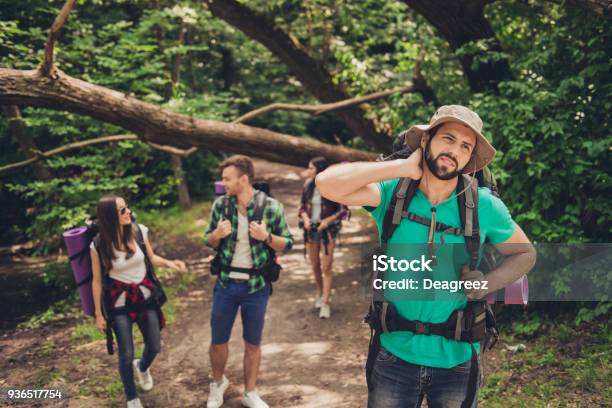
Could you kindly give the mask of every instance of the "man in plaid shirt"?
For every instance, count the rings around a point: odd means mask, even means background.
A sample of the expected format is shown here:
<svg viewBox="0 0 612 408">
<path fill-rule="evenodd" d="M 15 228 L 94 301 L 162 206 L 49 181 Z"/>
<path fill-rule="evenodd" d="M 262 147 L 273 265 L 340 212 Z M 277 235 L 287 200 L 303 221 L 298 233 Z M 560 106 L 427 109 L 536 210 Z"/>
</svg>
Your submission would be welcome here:
<svg viewBox="0 0 612 408">
<path fill-rule="evenodd" d="M 254 212 L 258 195 L 266 194 L 253 188 L 254 169 L 252 161 L 247 156 L 235 155 L 220 164 L 226 196 L 220 197 L 214 202 L 209 223 L 204 236 L 205 243 L 218 251 L 220 268 L 218 280 L 214 288 L 211 318 L 212 340 L 210 348 L 210 356 L 213 374 L 207 408 L 219 408 L 223 403 L 223 395 L 229 384 L 224 372 L 228 356 L 228 344 L 237 311 L 240 305 L 245 345 L 244 365 L 245 389 L 242 402 L 244 406 L 255 408 L 269 407 L 254 391 L 261 358 L 261 343 L 266 307 L 272 286 L 257 271 L 270 261 L 270 248 L 276 251 L 288 251 L 294 243 L 285 220 L 282 203 L 266 195 L 261 223 L 253 221 Z"/>
</svg>

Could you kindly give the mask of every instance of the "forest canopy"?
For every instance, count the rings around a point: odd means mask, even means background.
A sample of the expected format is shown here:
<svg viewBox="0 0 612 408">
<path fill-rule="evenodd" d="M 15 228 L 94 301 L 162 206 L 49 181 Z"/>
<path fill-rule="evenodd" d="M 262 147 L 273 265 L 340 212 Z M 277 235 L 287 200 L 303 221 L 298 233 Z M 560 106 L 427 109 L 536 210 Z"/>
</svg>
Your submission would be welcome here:
<svg viewBox="0 0 612 408">
<path fill-rule="evenodd" d="M 501 194 L 515 219 L 536 242 L 610 242 L 610 119 L 612 88 L 609 80 L 611 35 L 609 6 L 599 1 L 564 1 L 406 0 L 402 1 L 288 0 L 221 0 L 169 2 L 160 0 L 26 1 L 0 1 L 0 163 L 2 218 L 0 245 L 37 241 L 45 251 L 59 247 L 61 230 L 83 224 L 101 194 L 119 192 L 140 209 L 155 209 L 210 198 L 218 160 L 226 153 L 251 151 L 253 156 L 299 164 L 321 153 L 333 160 L 366 160 L 391 149 L 392 137 L 413 124 L 426 123 L 437 106 L 444 104 L 463 104 L 477 111 L 484 121 L 484 132 L 499 152 L 491 167 Z M 280 109 L 256 116 L 243 125 L 231 124 L 244 114 L 273 103 L 324 105 L 388 90 L 393 91 L 382 97 L 322 113 Z M 49 29 L 65 3 L 75 3 L 57 35 L 50 72 L 43 65 Z M 33 163 L 11 170 L 4 167 L 34 157 Z M 46 157 L 43 153 L 69 145 L 72 149 Z M 110 136 L 119 136 L 83 146 L 79 143 Z"/>
</svg>

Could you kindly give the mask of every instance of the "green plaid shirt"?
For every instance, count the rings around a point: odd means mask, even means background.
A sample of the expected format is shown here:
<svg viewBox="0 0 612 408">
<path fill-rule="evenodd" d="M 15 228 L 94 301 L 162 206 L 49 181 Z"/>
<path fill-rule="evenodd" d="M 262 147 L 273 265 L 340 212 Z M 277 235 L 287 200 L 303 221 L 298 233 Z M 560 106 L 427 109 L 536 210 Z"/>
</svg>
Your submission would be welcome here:
<svg viewBox="0 0 612 408">
<path fill-rule="evenodd" d="M 261 221 L 266 224 L 267 230 L 271 233 L 286 238 L 285 252 L 289 251 L 293 245 L 293 238 L 286 223 L 282 204 L 271 197 L 266 197 L 266 204 Z M 226 284 L 229 278 L 230 267 L 235 249 L 238 230 L 238 214 L 235 196 L 230 196 L 232 234 L 221 241 L 217 250 L 221 256 L 221 271 L 219 275 L 219 280 L 222 286 Z M 251 253 L 254 269 L 259 268 L 266 264 L 270 256 L 267 243 L 251 239 Z M 223 218 L 224 195 L 216 199 L 213 205 L 209 222 L 204 234 L 204 242 L 208 245 L 208 235 L 216 229 L 217 225 Z M 265 281 L 261 275 L 251 275 L 248 281 L 249 293 L 253 293 L 265 287 Z M 247 219 L 251 222 L 255 207 L 255 194 L 266 194 L 256 189 L 255 193 L 247 207 Z"/>
</svg>

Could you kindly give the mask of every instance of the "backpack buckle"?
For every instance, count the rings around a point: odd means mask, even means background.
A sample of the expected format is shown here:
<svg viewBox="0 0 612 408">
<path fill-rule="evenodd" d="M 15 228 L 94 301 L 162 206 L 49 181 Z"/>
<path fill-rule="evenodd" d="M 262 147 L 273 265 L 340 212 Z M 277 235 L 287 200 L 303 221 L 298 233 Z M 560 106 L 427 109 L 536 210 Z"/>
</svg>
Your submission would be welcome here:
<svg viewBox="0 0 612 408">
<path fill-rule="evenodd" d="M 417 322 L 416 324 L 415 331 L 418 334 L 427 334 L 429 333 L 428 326 L 421 322 Z"/>
</svg>

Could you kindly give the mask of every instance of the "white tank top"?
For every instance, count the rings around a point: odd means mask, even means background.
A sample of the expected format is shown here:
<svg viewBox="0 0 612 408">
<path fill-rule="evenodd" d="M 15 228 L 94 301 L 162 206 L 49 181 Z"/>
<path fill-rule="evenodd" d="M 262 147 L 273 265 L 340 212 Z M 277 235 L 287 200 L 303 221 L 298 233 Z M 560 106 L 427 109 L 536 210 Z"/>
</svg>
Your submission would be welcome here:
<svg viewBox="0 0 612 408">
<path fill-rule="evenodd" d="M 112 267 L 109 272 L 109 276 L 113 279 L 127 284 L 136 283 L 140 283 L 144 278 L 146 274 L 145 255 L 137 244 L 135 252 L 131 257 L 127 258 L 128 253 L 125 251 L 121 251 L 114 249 L 116 259 L 112 261 Z M 125 293 L 120 295 L 115 304 L 117 308 L 125 305 Z M 147 287 L 139 286 L 145 299 L 150 296 L 150 291 Z M 144 238 L 148 238 L 148 228 L 139 223 Z M 92 241 L 90 248 L 97 252 Z"/>
<path fill-rule="evenodd" d="M 234 254 L 232 258 L 231 267 L 245 268 L 249 269 L 253 267 L 248 228 L 248 220 L 247 216 L 243 215 L 238 211 L 238 231 Z M 235 272 L 230 272 L 230 278 L 233 278 L 232 273 L 235 274 Z"/>
<path fill-rule="evenodd" d="M 321 213 L 321 202 L 322 202 L 320 193 L 316 187 L 315 186 L 313 193 L 311 203 L 312 205 L 311 222 L 315 223 L 320 221 Z"/>
</svg>

